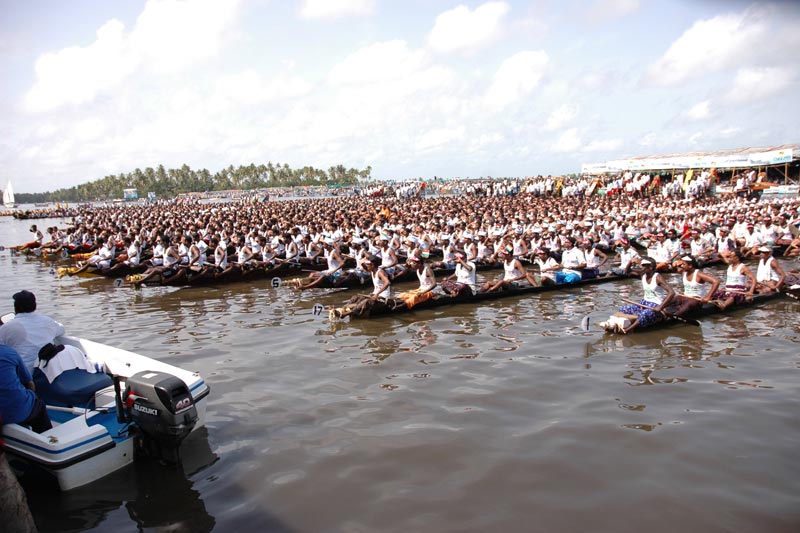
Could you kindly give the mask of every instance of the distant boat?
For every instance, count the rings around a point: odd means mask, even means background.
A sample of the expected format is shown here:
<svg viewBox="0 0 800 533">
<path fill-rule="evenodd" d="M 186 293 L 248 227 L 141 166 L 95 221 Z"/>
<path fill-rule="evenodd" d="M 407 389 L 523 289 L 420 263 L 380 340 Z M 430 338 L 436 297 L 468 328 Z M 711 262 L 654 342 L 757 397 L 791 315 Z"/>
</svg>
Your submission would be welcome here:
<svg viewBox="0 0 800 533">
<path fill-rule="evenodd" d="M 15 201 L 13 189 L 10 180 L 3 192 L 3 203 L 5 207 L 10 208 L 15 208 Z"/>
</svg>

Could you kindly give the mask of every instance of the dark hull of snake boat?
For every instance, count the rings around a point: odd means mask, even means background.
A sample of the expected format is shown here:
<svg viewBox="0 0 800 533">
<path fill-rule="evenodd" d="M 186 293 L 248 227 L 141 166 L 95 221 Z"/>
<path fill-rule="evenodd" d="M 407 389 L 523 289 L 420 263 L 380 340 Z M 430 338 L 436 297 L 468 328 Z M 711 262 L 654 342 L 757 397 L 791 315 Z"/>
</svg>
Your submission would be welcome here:
<svg viewBox="0 0 800 533">
<path fill-rule="evenodd" d="M 163 279 L 159 278 L 153 278 L 144 282 L 144 286 L 165 286 L 176 287 L 209 286 L 258 280 L 263 279 L 280 278 L 300 274 L 308 267 L 297 263 L 282 263 L 270 268 L 252 268 L 243 270 L 233 269 L 223 274 L 209 275 L 194 273 L 184 276 L 175 275 Z M 136 278 L 129 276 L 124 279 L 129 283 L 135 282 Z"/>
<path fill-rule="evenodd" d="M 95 278 L 99 277 L 114 278 L 118 278 L 141 273 L 147 269 L 146 265 L 141 264 L 136 266 L 127 265 L 117 268 L 103 268 L 92 266 L 82 272 L 77 273 L 80 267 L 75 266 L 67 267 L 58 267 L 54 269 L 54 273 L 58 278 L 62 278 L 66 276 L 76 276 L 84 278 Z"/>
<path fill-rule="evenodd" d="M 477 303 L 504 298 L 571 289 L 586 286 L 595 285 L 628 279 L 635 276 L 610 274 L 603 276 L 583 280 L 573 283 L 552 284 L 537 286 L 528 286 L 515 289 L 509 289 L 490 292 L 481 292 L 457 296 L 437 295 L 428 300 L 419 303 L 410 308 L 401 300 L 394 298 L 387 301 L 377 300 L 373 305 L 362 312 L 353 312 L 346 315 L 358 319 L 364 319 L 397 314 L 452 305 Z M 335 315 L 335 310 L 340 312 L 345 308 L 340 308 L 332 311 Z"/>
<path fill-rule="evenodd" d="M 672 315 L 666 315 L 664 319 L 646 326 L 640 326 L 633 329 L 628 333 L 633 333 L 641 331 L 651 331 L 663 328 L 686 324 L 699 325 L 698 320 L 708 317 L 724 314 L 728 314 L 762 305 L 777 300 L 783 299 L 789 297 L 795 300 L 800 299 L 800 290 L 796 289 L 788 289 L 784 292 L 774 292 L 763 294 L 756 294 L 749 300 L 737 305 L 732 305 L 724 309 L 712 304 L 704 304 L 691 310 L 680 317 Z M 600 326 L 605 328 L 607 333 L 619 333 L 618 329 L 611 327 Z"/>
</svg>

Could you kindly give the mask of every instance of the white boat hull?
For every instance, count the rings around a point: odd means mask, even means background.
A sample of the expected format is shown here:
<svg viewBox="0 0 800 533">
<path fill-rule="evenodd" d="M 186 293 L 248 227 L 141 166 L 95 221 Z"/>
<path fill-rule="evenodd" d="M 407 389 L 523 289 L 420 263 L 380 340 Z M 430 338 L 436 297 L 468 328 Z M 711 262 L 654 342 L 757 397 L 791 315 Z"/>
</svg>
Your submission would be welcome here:
<svg viewBox="0 0 800 533">
<path fill-rule="evenodd" d="M 54 422 L 54 428 L 40 434 L 17 424 L 8 424 L 3 429 L 4 445 L 11 465 L 20 472 L 32 467 L 44 470 L 55 477 L 61 489 L 65 491 L 86 485 L 131 464 L 134 459 L 134 437 L 127 429 L 127 424 L 120 424 L 116 419 L 116 406 L 113 386 L 96 392 L 94 406 L 90 409 L 48 406 L 48 412 Z M 80 347 L 93 361 L 103 361 L 111 373 L 119 376 L 122 381 L 139 372 L 147 370 L 170 374 L 182 379 L 192 393 L 198 417 L 192 432 L 204 426 L 209 388 L 200 375 L 141 355 L 82 339 L 63 337 L 60 342 Z"/>
</svg>

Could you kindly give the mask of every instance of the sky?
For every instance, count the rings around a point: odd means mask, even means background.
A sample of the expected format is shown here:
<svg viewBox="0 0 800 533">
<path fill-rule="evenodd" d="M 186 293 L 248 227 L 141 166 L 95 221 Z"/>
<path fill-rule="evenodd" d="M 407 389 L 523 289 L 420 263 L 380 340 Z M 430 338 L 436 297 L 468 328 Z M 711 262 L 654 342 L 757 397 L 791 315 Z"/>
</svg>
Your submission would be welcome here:
<svg viewBox="0 0 800 533">
<path fill-rule="evenodd" d="M 0 186 L 11 180 L 16 192 L 44 192 L 155 166 L 205 168 L 213 172 L 232 166 L 286 162 L 291 168 L 368 167 L 378 179 L 529 176 L 579 172 L 582 164 L 639 156 L 800 143 L 800 1 L 744 2 L 733 0 L 507 0 L 499 1 L 399 0 L 0 0 Z"/>
</svg>

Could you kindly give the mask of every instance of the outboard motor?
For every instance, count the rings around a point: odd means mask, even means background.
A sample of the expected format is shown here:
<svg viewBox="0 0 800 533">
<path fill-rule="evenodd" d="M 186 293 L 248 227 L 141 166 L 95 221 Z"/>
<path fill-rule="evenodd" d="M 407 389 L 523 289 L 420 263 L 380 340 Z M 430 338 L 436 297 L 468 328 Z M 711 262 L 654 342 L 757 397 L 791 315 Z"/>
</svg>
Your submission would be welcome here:
<svg viewBox="0 0 800 533">
<path fill-rule="evenodd" d="M 193 429 L 198 419 L 197 411 L 191 394 L 186 384 L 180 379 L 170 374 L 154 371 L 144 371 L 133 375 L 127 381 L 125 391 L 122 396 L 129 418 L 141 431 L 144 451 L 166 462 L 175 463 L 179 461 L 178 449 L 182 441 Z"/>
</svg>

